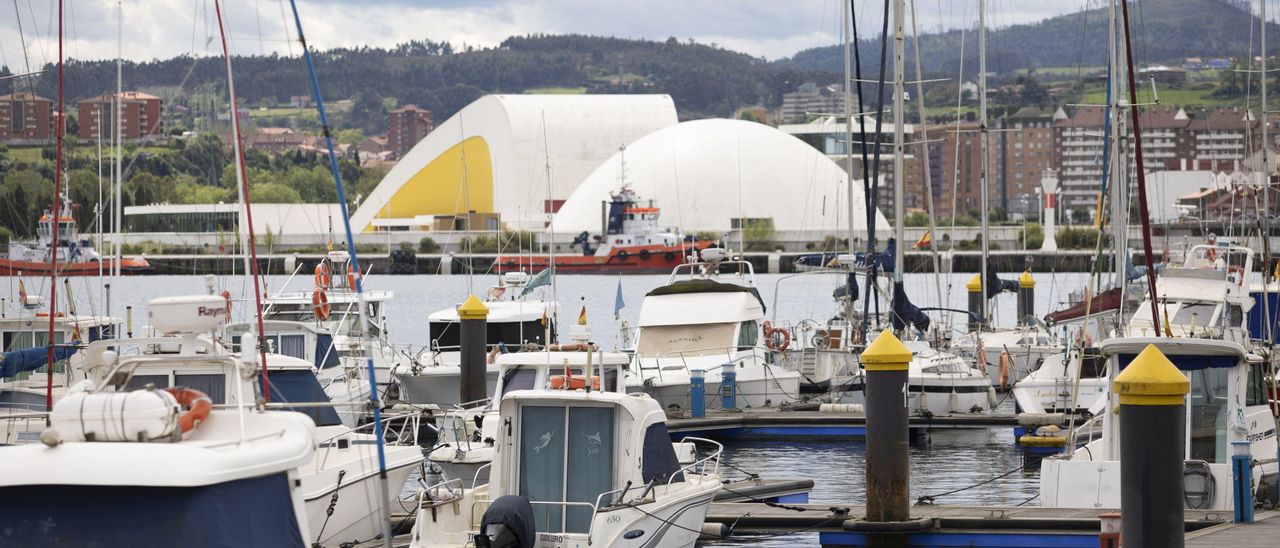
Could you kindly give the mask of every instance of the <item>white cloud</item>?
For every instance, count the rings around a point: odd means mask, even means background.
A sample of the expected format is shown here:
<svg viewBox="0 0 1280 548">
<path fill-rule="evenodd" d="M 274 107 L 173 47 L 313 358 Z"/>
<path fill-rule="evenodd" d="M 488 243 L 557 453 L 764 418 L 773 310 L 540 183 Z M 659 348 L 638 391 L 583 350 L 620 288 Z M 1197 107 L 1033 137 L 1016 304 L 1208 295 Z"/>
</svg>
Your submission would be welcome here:
<svg viewBox="0 0 1280 548">
<path fill-rule="evenodd" d="M 770 59 L 784 57 L 806 48 L 837 44 L 840 39 L 839 19 L 844 2 L 829 0 L 720 2 L 711 0 L 652 0 L 645 2 L 618 2 L 599 0 L 485 0 L 479 1 L 323 0 L 298 2 L 306 34 L 313 48 L 372 46 L 387 47 L 413 39 L 427 38 L 482 47 L 496 46 L 509 35 L 572 33 L 662 40 L 673 36 L 683 40 L 690 38 Z M 124 2 L 123 56 L 136 61 L 190 54 L 221 54 L 213 0 L 134 0 Z M 227 0 L 224 6 L 233 53 L 298 52 L 298 45 L 288 43 L 296 34 L 287 0 Z M 56 60 L 56 0 L 33 0 L 30 5 L 19 3 L 20 18 L 13 15 L 8 6 L 0 7 L 0 62 L 19 72 L 24 64 L 22 38 L 26 40 L 26 55 L 33 67 Z M 115 0 L 66 0 L 66 57 L 86 59 L 114 58 L 116 50 Z M 1097 4 L 1099 0 L 989 0 L 989 24 L 1003 25 L 1027 22 Z M 974 26 L 976 22 L 976 0 L 919 0 L 921 30 Z M 861 34 L 878 34 L 883 0 L 856 0 Z"/>
</svg>

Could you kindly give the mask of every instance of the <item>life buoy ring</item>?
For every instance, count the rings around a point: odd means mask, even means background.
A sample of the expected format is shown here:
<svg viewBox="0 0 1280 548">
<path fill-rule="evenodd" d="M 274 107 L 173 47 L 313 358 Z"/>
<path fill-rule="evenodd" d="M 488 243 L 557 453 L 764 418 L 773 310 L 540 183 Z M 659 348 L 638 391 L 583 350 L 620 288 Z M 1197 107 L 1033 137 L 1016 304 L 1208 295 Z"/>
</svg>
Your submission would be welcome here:
<svg viewBox="0 0 1280 548">
<path fill-rule="evenodd" d="M 232 301 L 230 292 L 227 290 L 221 290 L 220 295 L 224 298 L 226 306 L 224 318 L 226 322 L 230 322 L 232 318 Z"/>
<path fill-rule="evenodd" d="M 669 251 L 664 254 L 664 257 L 666 261 L 670 262 L 675 261 L 677 257 L 675 253 Z"/>
<path fill-rule="evenodd" d="M 49 313 L 44 311 L 35 313 L 36 317 L 49 317 Z M 59 311 L 53 316 L 61 318 L 65 316 L 64 312 Z"/>
<path fill-rule="evenodd" d="M 357 280 L 362 279 L 361 275 L 355 271 L 353 266 L 348 265 L 347 280 L 348 284 L 348 288 L 354 292 L 357 288 Z"/>
<path fill-rule="evenodd" d="M 173 396 L 186 411 L 179 416 L 179 424 L 183 433 L 189 432 L 208 418 L 212 410 L 212 401 L 208 395 L 196 389 L 180 387 L 171 387 L 164 389 Z"/>
<path fill-rule="evenodd" d="M 318 287 L 313 290 L 312 300 L 315 316 L 322 321 L 327 320 L 330 314 L 330 306 L 327 300 L 327 294 L 323 288 Z"/>
<path fill-rule="evenodd" d="M 999 356 L 999 384 L 1003 390 L 1008 390 L 1011 373 L 1012 358 L 1007 350 L 1001 352 Z"/>
<path fill-rule="evenodd" d="M 315 286 L 321 288 L 331 288 L 331 272 L 327 262 L 321 262 L 316 265 L 314 272 L 314 276 Z"/>
<path fill-rule="evenodd" d="M 628 259 L 630 255 L 628 251 L 624 249 L 619 251 L 618 251 L 616 255 L 621 260 L 626 260 Z"/>
<path fill-rule="evenodd" d="M 779 327 L 776 328 L 772 326 L 771 322 L 765 321 L 762 327 L 765 337 L 765 343 L 767 348 L 779 352 L 785 351 L 789 346 L 791 339 L 790 333 L 787 329 Z"/>
<path fill-rule="evenodd" d="M 644 249 L 639 252 L 639 256 L 641 260 L 645 260 L 647 261 L 651 256 L 651 252 L 647 249 Z"/>
<path fill-rule="evenodd" d="M 1229 266 L 1227 269 L 1227 276 L 1228 280 L 1231 280 L 1232 274 L 1236 275 L 1235 281 L 1237 285 L 1242 286 L 1245 278 L 1245 272 L 1243 266 Z"/>
</svg>

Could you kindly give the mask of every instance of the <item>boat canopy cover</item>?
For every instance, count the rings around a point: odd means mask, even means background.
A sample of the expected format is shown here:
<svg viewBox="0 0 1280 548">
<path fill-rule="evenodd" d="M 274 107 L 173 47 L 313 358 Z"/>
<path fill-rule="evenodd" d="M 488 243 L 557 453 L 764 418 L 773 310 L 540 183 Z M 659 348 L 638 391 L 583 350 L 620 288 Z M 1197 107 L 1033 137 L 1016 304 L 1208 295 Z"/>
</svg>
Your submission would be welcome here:
<svg viewBox="0 0 1280 548">
<path fill-rule="evenodd" d="M 0 354 L 0 378 L 8 378 L 23 373 L 33 371 L 48 364 L 48 349 L 44 347 L 38 347 L 20 350 L 10 351 Z M 54 345 L 54 361 L 66 360 L 77 351 L 76 345 Z"/>
<path fill-rule="evenodd" d="M 487 546 L 494 548 L 533 548 L 536 538 L 534 511 L 528 498 L 515 495 L 504 495 L 493 501 L 483 515 L 481 522 L 481 531 L 487 539 Z"/>
<path fill-rule="evenodd" d="M 1120 288 L 1114 288 L 1095 296 L 1090 300 L 1083 300 L 1073 306 L 1047 314 L 1044 320 L 1050 325 L 1083 317 L 1088 314 L 1098 314 L 1119 309 L 1122 301 Z"/>
<path fill-rule="evenodd" d="M 849 272 L 846 277 L 846 283 L 838 287 L 834 290 L 832 295 L 833 299 L 839 299 L 843 297 L 847 297 L 852 301 L 858 300 L 859 287 L 857 281 L 857 273 Z"/>
<path fill-rule="evenodd" d="M 332 335 L 328 333 L 318 333 L 316 336 L 314 356 L 315 362 L 315 366 L 320 369 L 326 369 L 338 365 L 340 361 L 337 349 L 333 344 Z"/>
<path fill-rule="evenodd" d="M 648 292 L 645 296 L 653 296 L 700 293 L 715 293 L 719 292 L 730 293 L 738 292 L 751 294 L 760 302 L 763 311 L 767 309 L 756 288 L 706 279 L 691 279 L 678 281 L 670 284 L 658 287 Z"/>
<path fill-rule="evenodd" d="M 994 264 L 989 263 L 984 281 L 986 286 L 985 296 L 989 299 L 994 297 L 1005 291 L 1012 292 L 1016 292 L 1019 288 L 1019 283 L 1015 280 L 1004 280 L 1000 279 Z"/>
<path fill-rule="evenodd" d="M 187 547 L 263 546 L 304 548 L 307 542 L 302 538 L 289 488 L 290 479 L 282 472 L 270 475 L 199 486 L 66 485 L 20 485 L 0 488 L 0 515 L 5 516 L 6 529 L 0 546 L 122 546 L 179 545 Z M 66 504 L 84 497 L 102 504 Z"/>
<path fill-rule="evenodd" d="M 895 330 L 901 330 L 908 324 L 921 331 L 927 331 L 931 323 L 929 316 L 910 301 L 906 294 L 902 283 L 896 283 L 894 288 L 892 324 Z"/>
<path fill-rule="evenodd" d="M 270 401 L 281 403 L 329 403 L 331 400 L 320 385 L 318 379 L 312 371 L 300 369 L 296 370 L 271 370 L 268 374 L 268 382 L 270 386 Z M 310 416 L 318 426 L 328 426 L 342 424 L 334 407 L 304 407 L 290 409 Z"/>
<path fill-rule="evenodd" d="M 671 479 L 673 474 L 678 474 L 680 466 L 667 429 L 665 423 L 655 423 L 648 427 L 645 434 L 642 456 L 642 479 L 646 484 L 653 482 L 664 483 Z"/>
</svg>

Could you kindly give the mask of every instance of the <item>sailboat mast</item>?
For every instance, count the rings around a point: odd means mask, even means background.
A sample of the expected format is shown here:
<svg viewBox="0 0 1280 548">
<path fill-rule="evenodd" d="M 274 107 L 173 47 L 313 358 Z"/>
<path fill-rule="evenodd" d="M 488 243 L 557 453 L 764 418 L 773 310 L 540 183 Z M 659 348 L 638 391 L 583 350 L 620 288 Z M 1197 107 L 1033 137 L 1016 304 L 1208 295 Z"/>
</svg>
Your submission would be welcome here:
<svg viewBox="0 0 1280 548">
<path fill-rule="evenodd" d="M 979 0 L 979 34 L 978 38 L 979 60 L 979 121 L 981 160 L 980 188 L 981 254 L 979 278 L 981 282 L 980 316 L 977 329 L 980 333 L 983 326 L 989 325 L 989 302 L 987 298 L 987 287 L 992 281 L 988 280 L 989 234 L 989 155 L 990 148 L 989 143 L 987 100 L 986 37 L 985 12 L 985 0 Z"/>
<path fill-rule="evenodd" d="M 845 144 L 847 220 L 847 249 L 851 258 L 854 254 L 855 230 L 855 213 L 853 176 L 854 170 L 853 141 L 852 78 L 851 56 L 850 47 L 852 32 L 851 20 L 854 7 L 853 0 L 849 0 L 847 14 L 842 8 L 843 50 L 844 71 L 842 88 L 843 96 L 843 112 L 845 119 Z M 845 320 L 851 323 L 854 315 L 854 301 L 851 297 L 846 303 Z"/>
<path fill-rule="evenodd" d="M 236 159 L 235 164 L 237 180 L 237 190 L 243 209 L 242 224 L 242 253 L 245 263 L 245 272 L 252 277 L 255 297 L 255 313 L 258 331 L 257 338 L 262 368 L 263 398 L 270 402 L 270 386 L 268 380 L 268 372 L 261 297 L 261 282 L 257 265 L 256 244 L 252 220 L 252 210 L 245 167 L 231 59 L 225 29 L 220 0 L 215 0 L 215 11 L 218 21 L 228 79 L 228 89 L 231 107 L 233 149 Z M 246 350 L 241 348 L 241 355 L 245 354 Z M 360 312 L 364 314 L 364 305 Z"/>
<path fill-rule="evenodd" d="M 370 403 L 373 415 L 373 424 L 379 468 L 379 479 L 377 493 L 379 503 L 379 516 L 382 526 L 383 547 L 390 548 L 392 535 L 389 509 L 386 502 L 390 500 L 385 452 L 385 438 L 375 372 L 372 354 L 371 327 L 366 299 L 363 289 L 363 278 L 357 275 L 355 289 L 360 309 L 359 314 L 362 338 L 362 348 L 369 353 L 366 359 L 366 369 L 370 386 Z M 334 178 L 345 231 L 345 236 L 353 269 L 359 274 L 359 260 L 350 223 L 350 218 L 344 185 L 341 176 L 319 84 L 311 54 L 306 41 L 296 3 L 292 0 L 290 4 L 310 79 L 311 86 L 330 159 L 330 165 Z"/>
<path fill-rule="evenodd" d="M 903 284 L 904 256 L 904 222 L 905 216 L 904 187 L 906 179 L 904 171 L 905 109 L 905 75 L 904 0 L 895 0 L 894 5 L 893 63 L 894 89 L 893 107 L 894 121 L 894 207 L 896 238 L 894 249 L 894 263 L 893 282 L 895 286 L 894 299 L 901 293 L 898 289 Z M 893 313 L 897 313 L 896 306 Z"/>
<path fill-rule="evenodd" d="M 51 233 L 52 239 L 49 252 L 50 288 L 50 302 L 48 313 L 46 392 L 46 409 L 52 410 L 54 368 L 55 358 L 55 327 L 57 314 L 57 279 L 60 243 L 59 230 L 61 222 L 61 197 L 63 165 L 63 143 L 65 126 L 63 42 L 64 23 L 63 10 L 64 0 L 58 0 L 58 110 L 56 122 L 56 152 L 54 181 L 55 185 L 50 209 Z"/>
<path fill-rule="evenodd" d="M 1262 147 L 1261 154 L 1263 193 L 1263 212 L 1270 212 L 1270 198 L 1269 141 L 1268 114 L 1268 100 L 1267 41 L 1266 0 L 1260 0 L 1261 32 L 1260 44 L 1261 54 L 1261 80 L 1260 84 L 1261 100 L 1261 126 Z M 1274 342 L 1273 331 L 1274 327 L 1270 309 L 1271 301 L 1268 289 L 1267 279 L 1269 275 L 1270 245 L 1270 226 L 1268 213 L 1259 214 L 1262 231 L 1263 254 L 1264 258 L 1262 272 L 1264 282 L 1263 314 L 1266 319 L 1264 334 L 1269 345 Z"/>
<path fill-rule="evenodd" d="M 114 225 L 116 232 L 114 240 L 114 260 L 112 264 L 113 276 L 117 277 L 121 275 L 121 265 L 123 241 L 123 212 L 122 191 L 123 183 L 122 176 L 123 134 L 121 99 L 123 93 L 122 76 L 122 31 L 123 27 L 122 10 L 122 0 L 117 0 L 117 58 L 116 62 L 117 74 L 116 96 L 111 103 L 113 111 L 111 116 L 112 128 L 115 149 L 113 169 L 115 186 L 113 207 L 114 219 Z"/>
<path fill-rule="evenodd" d="M 1123 139 L 1115 138 L 1123 134 L 1121 127 L 1123 120 L 1120 114 L 1120 70 L 1115 0 L 1109 3 L 1108 61 L 1109 67 L 1107 112 L 1110 126 L 1108 165 L 1103 166 L 1107 171 L 1111 194 L 1111 219 L 1113 234 L 1113 258 L 1115 274 L 1115 284 L 1124 300 L 1127 294 L 1128 276 L 1127 266 L 1131 259 L 1127 242 L 1128 216 L 1128 203 L 1125 198 L 1128 192 L 1128 165 L 1127 156 L 1122 145 Z M 1121 306 L 1116 319 L 1116 328 L 1122 330 L 1125 324 L 1123 317 L 1125 310 Z"/>
<path fill-rule="evenodd" d="M 1134 157 L 1136 165 L 1139 213 L 1142 228 L 1143 250 L 1147 269 L 1148 289 L 1151 303 L 1153 323 L 1158 337 L 1163 333 L 1160 328 L 1155 271 L 1154 257 L 1152 249 L 1150 223 L 1140 124 L 1135 87 L 1128 2 L 1122 1 L 1121 6 L 1124 29 L 1125 49 L 1130 115 L 1130 120 L 1132 125 Z"/>
</svg>

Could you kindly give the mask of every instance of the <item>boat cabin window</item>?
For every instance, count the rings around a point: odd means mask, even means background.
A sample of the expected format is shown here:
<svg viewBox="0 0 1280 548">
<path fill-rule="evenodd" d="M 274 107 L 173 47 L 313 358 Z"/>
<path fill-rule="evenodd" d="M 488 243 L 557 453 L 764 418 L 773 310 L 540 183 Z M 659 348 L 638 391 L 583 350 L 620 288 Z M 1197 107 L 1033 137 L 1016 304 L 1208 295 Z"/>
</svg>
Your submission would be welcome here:
<svg viewBox="0 0 1280 548">
<path fill-rule="evenodd" d="M 1262 364 L 1250 364 L 1246 390 L 1246 406 L 1263 405 L 1269 405 L 1268 394 L 1269 384 L 1266 378 L 1266 373 Z"/>
<path fill-rule="evenodd" d="M 1170 322 L 1176 325 L 1190 325 L 1194 324 L 1197 327 L 1204 327 L 1209 325 L 1214 311 L 1216 307 L 1216 303 L 1182 303 Z"/>
<path fill-rule="evenodd" d="M 502 388 L 501 395 L 505 396 L 509 392 L 517 390 L 530 390 L 535 387 L 537 372 L 535 369 L 517 368 L 506 370 L 502 379 Z"/>
<path fill-rule="evenodd" d="M 306 359 L 305 340 L 305 335 L 301 334 L 270 334 L 265 337 L 270 343 L 270 348 L 276 353 L 283 355 L 302 359 Z"/>
<path fill-rule="evenodd" d="M 486 346 L 494 346 L 504 344 L 513 350 L 527 342 L 543 344 L 546 334 L 546 328 L 539 319 L 525 322 L 491 322 L 487 324 L 486 335 Z M 430 342 L 432 348 L 437 351 L 456 350 L 460 348 L 460 322 L 431 322 L 428 327 Z M 551 330 L 553 340 L 555 335 L 554 324 Z"/>
<path fill-rule="evenodd" d="M 1233 304 L 1227 304 L 1227 313 L 1228 315 L 1227 322 L 1228 327 L 1239 327 L 1243 326 L 1244 315 L 1241 307 Z"/>
<path fill-rule="evenodd" d="M 641 327 L 635 353 L 642 356 L 684 356 L 688 357 L 723 354 L 732 346 L 738 323 L 715 323 L 709 324 L 675 325 Z"/>
<path fill-rule="evenodd" d="M 738 341 L 737 345 L 740 350 L 753 348 L 757 345 L 759 334 L 759 328 L 754 320 L 741 322 L 739 330 Z"/>
<path fill-rule="evenodd" d="M 520 408 L 518 480 L 519 495 L 527 497 L 533 505 L 536 531 L 552 533 L 586 533 L 590 528 L 594 505 L 599 495 L 613 490 L 615 409 L 611 406 L 524 405 Z"/>
<path fill-rule="evenodd" d="M 1227 458 L 1227 428 L 1229 375 L 1230 369 L 1223 367 L 1209 367 L 1204 369 L 1185 371 L 1190 380 L 1190 404 L 1189 411 L 1190 428 L 1189 437 L 1190 459 L 1216 463 L 1225 463 Z"/>
<path fill-rule="evenodd" d="M 182 387 L 193 388 L 207 394 L 215 405 L 226 403 L 226 382 L 224 374 L 189 374 L 168 372 L 157 374 L 134 374 L 125 386 L 124 391 L 141 390 L 152 384 L 157 389 L 172 387 Z"/>
</svg>

